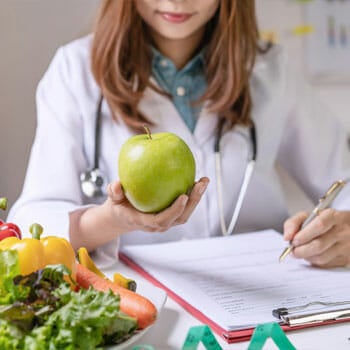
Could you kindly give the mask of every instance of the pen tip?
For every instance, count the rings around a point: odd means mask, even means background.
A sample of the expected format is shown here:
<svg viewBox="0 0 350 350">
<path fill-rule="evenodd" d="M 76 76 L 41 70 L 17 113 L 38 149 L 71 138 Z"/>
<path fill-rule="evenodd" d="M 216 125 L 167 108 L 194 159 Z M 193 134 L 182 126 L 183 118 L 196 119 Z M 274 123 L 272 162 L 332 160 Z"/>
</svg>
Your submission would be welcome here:
<svg viewBox="0 0 350 350">
<path fill-rule="evenodd" d="M 279 262 L 282 262 L 287 255 L 292 251 L 293 247 L 292 246 L 288 246 L 290 247 L 285 248 L 283 252 L 282 253 L 279 258 Z"/>
</svg>

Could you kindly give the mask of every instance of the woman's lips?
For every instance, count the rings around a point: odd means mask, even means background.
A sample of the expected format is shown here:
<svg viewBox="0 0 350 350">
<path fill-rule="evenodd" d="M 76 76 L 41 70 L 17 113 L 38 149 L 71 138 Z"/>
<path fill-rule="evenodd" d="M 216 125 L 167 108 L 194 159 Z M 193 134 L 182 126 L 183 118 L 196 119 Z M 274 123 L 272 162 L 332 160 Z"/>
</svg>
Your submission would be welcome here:
<svg viewBox="0 0 350 350">
<path fill-rule="evenodd" d="M 158 12 L 159 15 L 165 20 L 169 22 L 176 23 L 182 23 L 186 21 L 192 17 L 194 15 L 190 13 L 181 13 L 163 12 Z"/>
</svg>

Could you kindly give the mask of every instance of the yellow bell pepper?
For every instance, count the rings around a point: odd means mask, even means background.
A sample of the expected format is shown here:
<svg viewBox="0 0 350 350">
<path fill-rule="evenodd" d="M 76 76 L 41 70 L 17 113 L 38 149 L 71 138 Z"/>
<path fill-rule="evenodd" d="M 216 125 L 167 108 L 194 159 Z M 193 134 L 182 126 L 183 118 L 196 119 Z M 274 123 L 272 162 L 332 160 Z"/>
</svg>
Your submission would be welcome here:
<svg viewBox="0 0 350 350">
<path fill-rule="evenodd" d="M 43 268 L 48 265 L 57 264 L 62 264 L 71 270 L 73 279 L 75 278 L 76 266 L 75 252 L 70 243 L 64 238 L 53 236 L 49 236 L 41 239 L 40 236 L 42 234 L 43 230 L 42 226 L 38 224 L 34 224 L 29 228 L 33 238 L 28 238 L 20 239 L 16 237 L 10 237 L 0 241 L 0 250 L 15 250 L 18 252 L 18 256 L 20 269 L 22 275 L 26 275 Z"/>
<path fill-rule="evenodd" d="M 80 247 L 77 252 L 77 256 L 79 263 L 93 272 L 97 275 L 103 278 L 108 280 L 108 277 L 100 270 L 98 268 L 95 264 L 93 260 L 90 256 L 86 248 L 84 247 Z M 137 285 L 135 280 L 128 278 L 123 275 L 119 273 L 115 273 L 113 277 L 113 282 L 127 289 L 134 291 L 136 291 Z"/>
<path fill-rule="evenodd" d="M 28 238 L 20 239 L 16 237 L 10 237 L 6 238 L 0 242 L 0 250 L 16 250 L 18 253 L 18 257 L 19 261 L 20 271 L 22 275 L 26 275 L 31 273 L 44 267 L 45 265 L 44 253 L 42 245 L 39 239 L 30 239 Z"/>
<path fill-rule="evenodd" d="M 86 267 L 91 271 L 103 278 L 108 279 L 106 275 L 100 270 L 98 268 L 95 264 L 93 260 L 90 256 L 86 248 L 84 247 L 80 247 L 77 251 L 77 258 L 80 264 Z"/>
</svg>

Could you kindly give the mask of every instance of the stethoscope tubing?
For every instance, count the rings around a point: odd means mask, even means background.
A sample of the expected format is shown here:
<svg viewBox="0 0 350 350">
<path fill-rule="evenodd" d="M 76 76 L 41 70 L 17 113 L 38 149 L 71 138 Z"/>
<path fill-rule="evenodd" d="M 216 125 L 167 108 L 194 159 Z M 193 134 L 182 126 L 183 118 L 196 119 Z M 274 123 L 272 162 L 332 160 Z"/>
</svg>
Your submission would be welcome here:
<svg viewBox="0 0 350 350">
<path fill-rule="evenodd" d="M 94 160 L 94 164 L 93 169 L 99 169 L 99 158 L 100 154 L 101 136 L 101 128 L 102 108 L 103 96 L 101 93 L 99 100 L 96 112 L 95 131 L 95 141 Z"/>
<path fill-rule="evenodd" d="M 221 231 L 223 236 L 231 235 L 233 232 L 243 205 L 243 203 L 251 178 L 253 174 L 256 162 L 257 150 L 256 132 L 254 123 L 253 122 L 249 130 L 249 134 L 250 158 L 246 167 L 241 187 L 231 219 L 228 227 L 227 228 L 224 214 L 222 170 L 221 161 L 220 143 L 221 141 L 224 123 L 223 118 L 219 122 L 216 137 L 214 143 L 215 162 L 216 180 L 217 199 Z M 247 138 L 243 134 L 242 137 Z"/>
</svg>

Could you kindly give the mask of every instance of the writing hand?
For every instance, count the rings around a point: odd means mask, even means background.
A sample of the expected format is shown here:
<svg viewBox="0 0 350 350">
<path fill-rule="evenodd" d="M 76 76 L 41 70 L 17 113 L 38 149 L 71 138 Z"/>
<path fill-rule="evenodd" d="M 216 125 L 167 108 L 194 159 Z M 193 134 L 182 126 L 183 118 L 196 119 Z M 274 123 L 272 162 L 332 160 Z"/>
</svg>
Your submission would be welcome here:
<svg viewBox="0 0 350 350">
<path fill-rule="evenodd" d="M 308 216 L 307 212 L 301 212 L 290 218 L 284 223 L 284 239 L 291 241 L 294 248 L 292 253 L 294 257 L 304 259 L 308 261 L 313 265 L 321 267 L 327 267 L 346 266 L 350 264 L 350 211 L 339 211 L 329 208 L 323 210 L 307 225 L 301 229 L 303 223 Z"/>
</svg>

